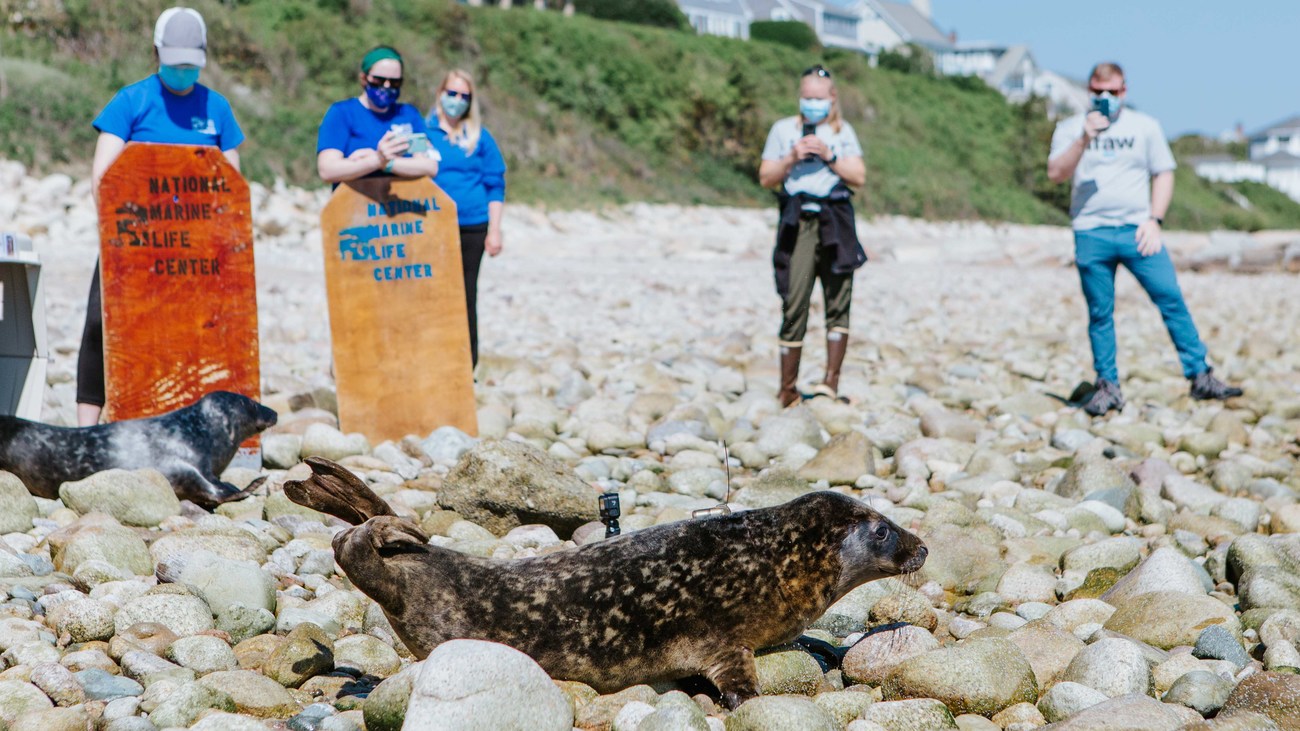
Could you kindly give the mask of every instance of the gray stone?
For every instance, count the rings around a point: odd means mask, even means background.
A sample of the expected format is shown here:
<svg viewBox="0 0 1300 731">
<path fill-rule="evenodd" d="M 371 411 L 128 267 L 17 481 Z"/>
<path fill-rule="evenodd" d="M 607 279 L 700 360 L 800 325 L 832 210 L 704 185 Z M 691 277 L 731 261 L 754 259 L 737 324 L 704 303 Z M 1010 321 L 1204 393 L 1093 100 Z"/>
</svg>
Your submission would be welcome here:
<svg viewBox="0 0 1300 731">
<path fill-rule="evenodd" d="M 286 689 L 273 680 L 255 672 L 243 670 L 213 672 L 197 681 L 202 685 L 210 689 L 226 693 L 235 704 L 238 712 L 260 718 L 285 718 L 299 712 L 299 706 Z"/>
<path fill-rule="evenodd" d="M 363 704 L 362 709 L 367 731 L 400 731 L 403 725 L 415 678 L 423 663 L 415 663 L 381 682 L 370 693 Z"/>
<path fill-rule="evenodd" d="M 891 670 L 900 662 L 939 648 L 940 644 L 931 633 L 919 627 L 904 626 L 897 629 L 873 633 L 861 639 L 845 653 L 841 669 L 846 681 L 879 686 Z"/>
<path fill-rule="evenodd" d="M 1016 645 L 1004 639 L 975 639 L 904 660 L 891 670 L 882 687 L 885 700 L 901 700 L 911 698 L 931 698 L 941 701 L 952 712 L 991 715 L 1017 703 L 1034 702 L 1038 699 L 1037 685 L 1032 667 Z"/>
<path fill-rule="evenodd" d="M 1135 568 L 1129 572 L 1100 598 L 1115 606 L 1128 598 L 1155 591 L 1170 591 L 1202 596 L 1208 591 L 1201 579 L 1203 574 L 1189 559 L 1175 548 L 1163 547 L 1155 550 Z"/>
<path fill-rule="evenodd" d="M 447 476 L 438 494 L 439 504 L 486 528 L 499 536 L 520 525 L 538 523 L 548 525 L 562 538 L 567 538 L 581 525 L 597 518 L 597 492 L 565 466 L 534 447 L 511 441 L 483 442 L 465 454 Z"/>
<path fill-rule="evenodd" d="M 759 691 L 763 695 L 800 695 L 813 696 L 819 691 L 824 680 L 820 665 L 812 655 L 800 649 L 779 649 L 756 655 L 755 660 Z"/>
<path fill-rule="evenodd" d="M 57 570 L 72 574 L 82 562 L 93 560 L 101 561 L 136 575 L 150 575 L 154 573 L 154 563 L 142 538 L 132 529 L 124 527 L 113 518 L 105 514 L 91 514 L 51 534 L 47 539 L 51 549 L 51 556 Z"/>
<path fill-rule="evenodd" d="M 204 713 L 212 709 L 233 714 L 236 710 L 236 705 L 229 695 L 218 689 L 211 688 L 195 681 L 178 685 L 149 713 L 150 720 L 161 727 L 189 727 Z"/>
<path fill-rule="evenodd" d="M 73 643 L 81 643 L 96 640 L 109 640 L 115 631 L 113 607 L 107 603 L 92 599 L 75 599 L 63 603 L 48 611 L 47 620 L 60 635 L 68 634 Z"/>
<path fill-rule="evenodd" d="M 1132 694 L 1147 694 L 1152 684 L 1151 672 L 1141 649 L 1131 641 L 1109 638 L 1097 641 L 1078 652 L 1058 680 L 1062 682 L 1076 682 L 1094 689 L 1112 698 Z"/>
<path fill-rule="evenodd" d="M 440 645 L 426 658 L 414 682 L 403 731 L 423 731 L 490 728 L 506 731 L 512 729 L 535 731 L 570 731 L 574 721 L 573 708 L 566 696 L 531 658 L 505 645 L 472 640 L 451 640 Z"/>
<path fill-rule="evenodd" d="M 13 474 L 0 470 L 0 534 L 29 531 L 33 526 L 33 519 L 39 516 L 39 509 L 33 497 L 21 481 Z"/>
<path fill-rule="evenodd" d="M 236 657 L 230 646 L 217 637 L 205 635 L 194 635 L 176 640 L 166 649 L 166 657 L 181 666 L 193 670 L 200 676 L 216 671 L 237 669 L 238 665 Z"/>
<path fill-rule="evenodd" d="M 950 711 L 942 702 L 932 699 L 912 699 L 874 703 L 863 712 L 861 718 L 889 731 L 945 731 L 959 729 Z"/>
<path fill-rule="evenodd" d="M 75 673 L 78 681 L 84 690 L 87 700 L 96 700 L 109 701 L 114 699 L 141 695 L 144 691 L 144 687 L 139 683 L 129 678 L 118 675 L 113 675 L 97 668 L 92 668 Z"/>
<path fill-rule="evenodd" d="M 215 627 L 212 615 L 206 603 L 198 597 L 181 594 L 147 594 L 128 601 L 117 613 L 114 619 L 116 631 L 120 633 L 130 626 L 140 622 L 154 622 L 162 625 L 178 636 L 192 635 Z"/>
<path fill-rule="evenodd" d="M 335 665 L 334 644 L 330 637 L 317 625 L 305 622 L 294 627 L 279 646 L 263 661 L 261 669 L 263 674 L 284 686 L 296 688 L 312 677 L 332 671 Z"/>
<path fill-rule="evenodd" d="M 1176 703 L 1195 710 L 1203 717 L 1210 717 L 1219 711 L 1229 698 L 1234 686 L 1233 682 L 1208 671 L 1192 671 L 1181 676 L 1161 699 L 1164 703 Z"/>
<path fill-rule="evenodd" d="M 230 605 L 216 617 L 216 629 L 226 632 L 230 636 L 232 644 L 237 644 L 249 638 L 272 631 L 276 624 L 276 618 L 274 614 L 266 609 L 248 607 L 239 602 Z"/>
<path fill-rule="evenodd" d="M 839 727 L 830 713 L 823 709 L 810 699 L 791 696 L 765 696 L 752 699 L 742 704 L 725 719 L 725 731 L 822 731 L 839 731 Z"/>
<path fill-rule="evenodd" d="M 334 660 L 336 668 L 350 668 L 378 678 L 386 678 L 396 673 L 401 667 L 400 657 L 394 649 L 375 637 L 362 634 L 342 638 L 334 643 Z"/>
<path fill-rule="evenodd" d="M 298 464 L 301 458 L 302 442 L 302 437 L 296 434 L 280 433 L 262 435 L 261 439 L 262 461 L 265 466 L 275 469 L 289 469 Z"/>
<path fill-rule="evenodd" d="M 213 612 L 219 615 L 232 604 L 239 603 L 251 608 L 274 610 L 276 606 L 276 580 L 254 562 L 226 558 L 206 550 L 198 550 L 188 555 L 175 581 L 194 587 L 202 596 Z"/>
<path fill-rule="evenodd" d="M 123 524 L 150 527 L 156 526 L 166 518 L 180 514 L 180 505 L 174 490 L 164 475 L 153 469 L 132 470 L 112 469 L 94 474 L 82 480 L 61 484 L 58 495 L 69 508 L 83 515 L 90 512 L 108 513 Z"/>
<path fill-rule="evenodd" d="M 1220 624 L 1214 624 L 1201 631 L 1194 646 L 1193 655 L 1199 658 L 1225 660 L 1233 663 L 1239 668 L 1245 667 L 1251 659 L 1238 639 Z"/>
<path fill-rule="evenodd" d="M 38 688 L 33 684 L 16 680 L 0 680 L 0 727 L 8 727 L 21 716 L 30 712 L 41 711 L 52 708 L 54 703 Z"/>
<path fill-rule="evenodd" d="M 1112 698 L 1088 708 L 1045 728 L 1051 731 L 1095 731 L 1115 728 L 1118 720 L 1124 729 L 1141 729 L 1145 731 L 1174 731 L 1200 718 L 1196 712 L 1179 705 L 1163 703 L 1145 695 L 1131 694 Z"/>
<path fill-rule="evenodd" d="M 1203 629 L 1213 624 L 1220 625 L 1233 636 L 1241 636 L 1241 623 L 1231 608 L 1213 597 L 1166 591 L 1154 591 L 1127 598 L 1116 603 L 1116 611 L 1105 623 L 1105 628 L 1159 648 L 1168 649 L 1178 646 L 1195 644 Z"/>
<path fill-rule="evenodd" d="M 771 458 L 784 454 L 796 445 L 802 444 L 819 450 L 824 444 L 820 426 L 810 411 L 805 406 L 797 406 L 780 413 L 769 416 L 763 420 L 757 437 L 753 440 L 756 447 Z"/>
<path fill-rule="evenodd" d="M 437 428 L 426 438 L 420 442 L 421 449 L 429 458 L 436 462 L 454 463 L 477 444 L 479 440 L 452 426 L 445 426 Z"/>
<path fill-rule="evenodd" d="M 369 454 L 370 446 L 364 435 L 358 433 L 344 434 L 336 428 L 319 423 L 309 425 L 302 437 L 301 457 L 318 456 L 337 462 L 347 457 Z"/>
<path fill-rule="evenodd" d="M 1040 699 L 1037 706 L 1048 722 L 1057 722 L 1074 714 L 1108 700 L 1108 696 L 1101 692 L 1083 684 L 1069 681 L 1054 684 Z"/>
<path fill-rule="evenodd" d="M 1080 457 L 1072 464 L 1056 487 L 1056 494 L 1073 499 L 1082 499 L 1095 492 L 1117 488 L 1135 489 L 1135 485 L 1128 475 L 1111 462 L 1099 457 Z"/>
<path fill-rule="evenodd" d="M 832 485 L 853 485 L 862 475 L 875 475 L 873 446 L 868 439 L 859 432 L 849 431 L 833 437 L 827 445 L 821 449 L 813 459 L 803 465 L 798 471 L 798 476 L 809 481 L 825 480 Z"/>
</svg>

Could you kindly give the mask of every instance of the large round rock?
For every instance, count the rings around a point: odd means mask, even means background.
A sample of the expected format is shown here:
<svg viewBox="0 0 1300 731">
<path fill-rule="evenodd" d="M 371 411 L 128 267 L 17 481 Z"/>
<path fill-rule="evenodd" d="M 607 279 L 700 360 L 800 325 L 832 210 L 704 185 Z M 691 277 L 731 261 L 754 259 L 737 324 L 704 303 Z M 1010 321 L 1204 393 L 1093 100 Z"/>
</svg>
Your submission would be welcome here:
<svg viewBox="0 0 1300 731">
<path fill-rule="evenodd" d="M 1185 593 L 1177 591 L 1156 591 L 1138 595 L 1116 602 L 1116 611 L 1105 623 L 1105 628 L 1163 649 L 1184 645 L 1195 645 L 1201 632 L 1210 625 L 1218 624 L 1235 637 L 1241 634 L 1240 621 L 1230 607 L 1213 597 Z"/>
<path fill-rule="evenodd" d="M 930 698 L 940 700 L 955 714 L 969 713 L 991 715 L 1017 703 L 1038 701 L 1037 685 L 1032 667 L 1014 643 L 1001 638 L 972 639 L 952 647 L 937 650 L 905 660 L 890 673 L 882 687 L 885 700 L 897 700 L 914 698 Z"/>
<path fill-rule="evenodd" d="M 570 731 L 573 726 L 573 709 L 568 699 L 536 662 L 523 653 L 501 644 L 473 640 L 453 640 L 440 645 L 427 657 L 414 681 L 402 731 L 465 731 L 488 728 L 504 731 Z"/>
<path fill-rule="evenodd" d="M 156 526 L 165 519 L 180 514 L 179 501 L 170 483 L 162 473 L 152 469 L 133 470 L 111 469 L 96 473 L 82 480 L 64 483 L 59 489 L 60 499 L 70 508 L 78 513 L 101 512 L 111 515 L 123 524 L 150 527 Z"/>
<path fill-rule="evenodd" d="M 749 700 L 738 707 L 725 721 L 726 731 L 838 731 L 839 727 L 832 715 L 810 699 L 788 696 L 764 696 Z"/>
<path fill-rule="evenodd" d="M 564 465 L 532 446 L 514 441 L 492 441 L 479 444 L 464 455 L 445 479 L 437 495 L 440 507 L 451 510 L 501 536 L 521 524 L 547 524 L 562 538 L 568 538 L 576 528 L 597 518 L 597 492 Z"/>
</svg>

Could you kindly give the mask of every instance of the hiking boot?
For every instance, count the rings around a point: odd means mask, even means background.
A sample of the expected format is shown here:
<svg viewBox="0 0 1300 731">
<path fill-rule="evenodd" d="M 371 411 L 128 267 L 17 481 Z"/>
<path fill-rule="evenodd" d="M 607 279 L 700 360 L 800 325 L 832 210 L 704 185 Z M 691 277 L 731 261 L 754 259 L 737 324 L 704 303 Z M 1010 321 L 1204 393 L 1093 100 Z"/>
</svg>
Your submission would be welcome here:
<svg viewBox="0 0 1300 731">
<path fill-rule="evenodd" d="M 1093 416 L 1100 416 L 1112 410 L 1119 410 L 1124 406 L 1124 400 L 1119 385 L 1115 382 L 1103 379 L 1098 379 L 1094 391 L 1083 404 L 1084 411 Z"/>
<path fill-rule="evenodd" d="M 1230 386 L 1212 375 L 1212 369 L 1208 369 L 1191 379 L 1190 395 L 1193 399 L 1202 400 L 1223 400 L 1243 395 L 1242 388 Z"/>
</svg>

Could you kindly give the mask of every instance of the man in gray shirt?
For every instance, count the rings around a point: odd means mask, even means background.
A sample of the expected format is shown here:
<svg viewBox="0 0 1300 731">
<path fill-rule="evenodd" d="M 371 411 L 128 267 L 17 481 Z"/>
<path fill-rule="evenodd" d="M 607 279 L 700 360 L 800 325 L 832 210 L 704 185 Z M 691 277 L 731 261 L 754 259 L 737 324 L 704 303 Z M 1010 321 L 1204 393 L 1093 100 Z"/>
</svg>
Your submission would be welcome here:
<svg viewBox="0 0 1300 731">
<path fill-rule="evenodd" d="M 1089 312 L 1089 333 L 1097 378 L 1096 387 L 1084 403 L 1084 410 L 1096 417 L 1124 406 L 1118 379 L 1114 322 L 1114 282 L 1117 265 L 1126 266 L 1160 310 L 1195 399 L 1226 399 L 1243 393 L 1215 378 L 1206 360 L 1206 350 L 1184 301 L 1170 257 L 1162 244 L 1162 224 L 1173 195 L 1175 160 L 1159 125 L 1152 117 L 1122 106 L 1127 91 L 1123 71 L 1116 63 L 1100 63 L 1093 70 L 1088 84 L 1095 110 L 1059 122 L 1052 140 L 1047 174 L 1054 183 L 1073 179 L 1071 207 L 1076 250 L 1076 262 Z"/>
</svg>

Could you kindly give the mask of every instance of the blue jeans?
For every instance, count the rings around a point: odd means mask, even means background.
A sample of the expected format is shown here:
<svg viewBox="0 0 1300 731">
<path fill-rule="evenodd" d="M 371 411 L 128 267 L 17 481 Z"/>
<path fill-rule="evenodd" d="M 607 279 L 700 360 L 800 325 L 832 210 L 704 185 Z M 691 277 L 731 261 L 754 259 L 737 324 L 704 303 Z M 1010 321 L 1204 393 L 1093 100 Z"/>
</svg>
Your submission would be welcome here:
<svg viewBox="0 0 1300 731">
<path fill-rule="evenodd" d="M 1159 309 L 1180 359 L 1184 375 L 1189 378 L 1207 370 L 1206 352 L 1178 285 L 1173 264 L 1166 249 L 1146 258 L 1137 251 L 1135 225 L 1115 227 L 1102 227 L 1075 232 L 1076 263 L 1089 312 L 1089 334 L 1097 378 L 1118 383 L 1114 321 L 1114 284 L 1117 265 L 1122 264 L 1131 272 Z"/>
</svg>

